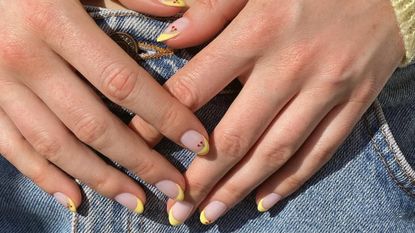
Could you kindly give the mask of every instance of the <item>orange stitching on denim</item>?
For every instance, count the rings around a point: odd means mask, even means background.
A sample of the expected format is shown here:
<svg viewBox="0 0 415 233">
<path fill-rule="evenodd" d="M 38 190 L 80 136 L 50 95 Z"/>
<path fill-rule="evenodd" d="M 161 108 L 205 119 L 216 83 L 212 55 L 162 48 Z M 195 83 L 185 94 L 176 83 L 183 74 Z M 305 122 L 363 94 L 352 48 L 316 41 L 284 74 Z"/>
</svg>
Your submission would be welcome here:
<svg viewBox="0 0 415 233">
<path fill-rule="evenodd" d="M 127 33 L 123 32 L 116 32 L 109 35 L 114 41 L 128 53 L 129 51 L 135 53 L 133 54 L 129 53 L 132 56 L 139 56 L 141 59 L 146 60 L 155 59 L 163 57 L 170 56 L 174 55 L 174 51 L 169 48 L 164 48 L 156 45 L 143 42 L 137 42 L 133 36 Z M 140 51 L 144 51 L 141 54 Z"/>
<path fill-rule="evenodd" d="M 397 180 L 397 179 L 390 169 L 384 157 L 384 155 L 379 148 L 377 143 L 376 142 L 373 138 L 375 134 L 370 129 L 368 120 L 366 116 L 365 116 L 362 118 L 366 129 L 369 135 L 370 139 L 370 141 L 376 152 L 379 158 L 380 158 L 386 169 L 388 174 L 391 178 L 398 186 L 401 189 L 410 196 L 414 198 L 415 198 L 415 193 L 411 190 L 408 189 L 402 185 L 400 181 Z"/>
<path fill-rule="evenodd" d="M 151 59 L 161 58 L 162 57 L 175 55 L 173 50 L 169 48 L 165 48 L 143 42 L 137 42 L 138 47 L 146 51 L 153 51 L 157 52 L 153 54 L 144 53 L 139 55 L 142 59 L 146 60 Z"/>
</svg>

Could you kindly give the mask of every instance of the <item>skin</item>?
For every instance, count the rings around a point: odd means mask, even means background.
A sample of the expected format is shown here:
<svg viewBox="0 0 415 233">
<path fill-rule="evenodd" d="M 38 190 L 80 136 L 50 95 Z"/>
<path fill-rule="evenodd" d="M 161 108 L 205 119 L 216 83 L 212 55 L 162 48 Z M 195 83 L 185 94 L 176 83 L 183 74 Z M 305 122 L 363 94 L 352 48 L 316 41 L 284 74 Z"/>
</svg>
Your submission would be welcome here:
<svg viewBox="0 0 415 233">
<path fill-rule="evenodd" d="M 182 175 L 166 160 L 146 143 L 145 139 L 139 136 L 134 129 L 126 126 L 109 111 L 90 87 L 81 80 L 74 70 L 78 70 L 89 82 L 114 102 L 135 112 L 155 129 L 179 144 L 181 135 L 188 130 L 194 130 L 207 137 L 205 129 L 192 112 L 176 100 L 104 33 L 98 27 L 85 11 L 78 0 L 17 0 L 15 1 L 0 1 L 0 8 L 3 13 L 0 17 L 0 122 L 2 130 L 0 137 L 0 153 L 19 170 L 47 192 L 51 194 L 58 192 L 65 193 L 78 207 L 81 202 L 81 193 L 73 178 L 77 178 L 108 198 L 113 198 L 120 193 L 129 193 L 138 198 L 145 204 L 145 193 L 134 181 L 96 156 L 89 146 L 129 169 L 151 184 L 164 180 L 171 180 L 185 190 L 185 181 Z"/>
<path fill-rule="evenodd" d="M 226 212 L 254 190 L 257 190 L 256 203 L 272 192 L 284 198 L 294 192 L 324 165 L 329 160 L 376 97 L 404 57 L 404 46 L 391 4 L 388 0 L 372 0 L 368 1 L 348 0 L 335 1 L 325 0 L 318 1 L 254 0 L 249 1 L 230 0 L 226 1 L 189 1 L 184 16 L 190 23 L 175 37 L 165 42 L 171 47 L 182 48 L 198 44 L 215 35 L 227 25 L 223 31 L 185 67 L 166 83 L 166 88 L 177 98 L 195 111 L 237 77 L 244 85 L 241 92 L 210 137 L 211 151 L 207 156 L 195 159 L 185 173 L 187 188 L 185 201 L 194 208 L 190 211 L 203 210 L 211 201 L 222 201 L 227 207 Z M 171 199 L 168 204 L 168 210 L 175 204 Z"/>
</svg>

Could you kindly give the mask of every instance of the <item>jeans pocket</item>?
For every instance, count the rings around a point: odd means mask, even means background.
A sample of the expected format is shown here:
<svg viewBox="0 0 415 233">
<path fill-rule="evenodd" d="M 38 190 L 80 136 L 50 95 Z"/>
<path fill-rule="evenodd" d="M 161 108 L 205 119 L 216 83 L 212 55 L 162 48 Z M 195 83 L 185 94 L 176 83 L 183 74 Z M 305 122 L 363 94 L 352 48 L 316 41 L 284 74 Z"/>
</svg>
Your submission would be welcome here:
<svg viewBox="0 0 415 233">
<path fill-rule="evenodd" d="M 407 159 L 407 155 L 404 154 L 397 143 L 385 117 L 381 106 L 379 102 L 375 101 L 363 120 L 364 120 L 366 127 L 371 137 L 371 145 L 374 151 L 383 164 L 389 176 L 396 184 L 400 189 L 413 198 L 415 198 L 415 171 Z"/>
</svg>

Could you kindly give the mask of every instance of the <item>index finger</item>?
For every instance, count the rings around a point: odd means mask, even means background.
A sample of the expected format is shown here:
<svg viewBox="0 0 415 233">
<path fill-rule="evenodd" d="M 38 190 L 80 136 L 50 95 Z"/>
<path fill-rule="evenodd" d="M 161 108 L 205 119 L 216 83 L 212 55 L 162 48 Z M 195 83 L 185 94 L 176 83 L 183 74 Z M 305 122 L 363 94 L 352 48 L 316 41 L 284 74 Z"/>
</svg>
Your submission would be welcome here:
<svg viewBox="0 0 415 233">
<path fill-rule="evenodd" d="M 161 86 L 98 27 L 85 11 L 80 3 L 76 1 L 59 1 L 58 3 L 38 4 L 32 7 L 32 13 L 28 21 L 30 25 L 42 38 L 47 44 L 75 68 L 92 84 L 107 97 L 114 102 L 133 111 L 171 140 L 186 147 L 196 153 L 205 154 L 208 150 L 207 133 L 200 122 L 191 111 L 181 104 L 166 91 Z M 149 30 L 148 33 L 157 33 Z M 154 34 L 154 38 L 158 35 Z"/>
</svg>

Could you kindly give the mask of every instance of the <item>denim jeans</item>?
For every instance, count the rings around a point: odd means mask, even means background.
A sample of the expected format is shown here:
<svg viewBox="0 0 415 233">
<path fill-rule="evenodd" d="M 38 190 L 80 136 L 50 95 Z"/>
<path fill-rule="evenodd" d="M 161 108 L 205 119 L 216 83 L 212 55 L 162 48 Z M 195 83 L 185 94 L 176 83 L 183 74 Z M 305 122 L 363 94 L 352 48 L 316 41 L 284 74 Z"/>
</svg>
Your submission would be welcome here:
<svg viewBox="0 0 415 233">
<path fill-rule="evenodd" d="M 153 187 L 143 182 L 137 177 L 125 171 L 140 182 L 147 192 L 148 200 L 144 214 L 136 215 L 115 202 L 101 196 L 83 184 L 84 200 L 77 214 L 72 214 L 20 173 L 4 159 L 0 156 L 0 232 L 7 232 L 153 232 L 394 232 L 415 232 L 415 140 L 415 64 L 406 68 L 397 70 L 378 98 L 358 123 L 351 134 L 331 160 L 299 190 L 266 213 L 257 213 L 253 195 L 249 196 L 213 225 L 205 226 L 200 223 L 197 215 L 193 216 L 183 225 L 176 227 L 171 227 L 168 222 L 165 204 L 166 198 Z M 156 79 L 162 84 L 187 62 L 199 49 L 172 50 L 161 44 L 154 41 L 171 19 L 152 18 L 129 11 L 111 10 L 93 7 L 86 7 L 90 14 L 101 28 Z M 238 83 L 233 83 L 196 113 L 210 132 L 219 121 L 240 90 Z M 195 155 L 165 139 L 155 148 L 183 172 Z M 125 122 L 129 122 L 134 114 L 110 102 L 102 96 L 103 100 L 113 112 Z"/>
</svg>

